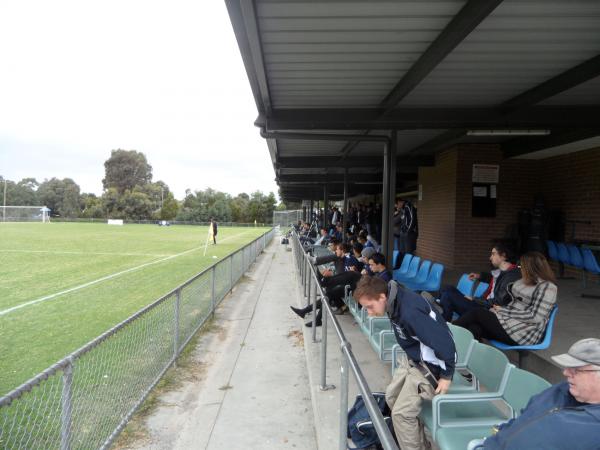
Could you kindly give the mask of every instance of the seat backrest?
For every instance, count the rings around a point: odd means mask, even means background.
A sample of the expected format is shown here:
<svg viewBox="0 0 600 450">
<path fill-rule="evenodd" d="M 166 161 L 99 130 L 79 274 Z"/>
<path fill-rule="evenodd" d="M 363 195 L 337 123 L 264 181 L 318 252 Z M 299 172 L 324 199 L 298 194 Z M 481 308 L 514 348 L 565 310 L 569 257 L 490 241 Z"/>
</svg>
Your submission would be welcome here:
<svg viewBox="0 0 600 450">
<path fill-rule="evenodd" d="M 419 269 L 420 257 L 416 256 L 413 256 L 410 262 L 408 271 L 406 272 L 406 276 L 411 278 L 415 276 L 416 276 L 418 269 Z"/>
<path fill-rule="evenodd" d="M 555 320 L 558 310 L 558 306 L 554 306 L 553 310 L 551 312 L 547 323 L 546 326 L 544 338 L 540 344 L 545 345 L 543 346 L 549 347 L 550 344 L 552 339 L 553 328 Z"/>
<path fill-rule="evenodd" d="M 581 253 L 579 249 L 579 248 L 572 244 L 570 244 L 566 246 L 569 254 L 570 264 L 575 267 L 579 268 L 583 268 L 584 267 L 583 260 Z"/>
<path fill-rule="evenodd" d="M 535 374 L 516 367 L 511 367 L 508 377 L 505 390 L 503 396 L 504 400 L 512 407 L 514 416 L 520 415 L 521 411 L 527 404 L 532 396 L 537 394 L 551 386 L 549 382 Z"/>
<path fill-rule="evenodd" d="M 457 285 L 457 288 L 463 295 L 467 296 L 471 296 L 473 291 L 474 283 L 475 285 L 474 280 L 470 280 L 468 277 L 468 274 L 464 273 L 461 277 Z"/>
<path fill-rule="evenodd" d="M 473 292 L 473 297 L 481 297 L 487 290 L 489 286 L 489 284 L 484 282 L 479 282 L 479 283 L 476 288 L 474 294 Z"/>
<path fill-rule="evenodd" d="M 480 385 L 485 386 L 486 390 L 492 392 L 501 391 L 502 385 L 509 362 L 505 354 L 499 350 L 489 345 L 483 344 L 476 342 L 472 350 L 467 366 L 469 370 L 477 379 Z"/>
<path fill-rule="evenodd" d="M 403 258 L 402 263 L 399 269 L 399 273 L 404 274 L 408 272 L 413 256 L 412 254 L 406 253 Z"/>
<path fill-rule="evenodd" d="M 558 252 L 556 244 L 554 241 L 548 240 L 546 242 L 548 250 L 549 258 L 553 260 L 558 260 Z"/>
<path fill-rule="evenodd" d="M 570 264 L 570 258 L 568 250 L 565 244 L 561 242 L 559 242 L 558 244 L 557 242 L 558 256 L 558 260 L 563 263 L 568 264 Z"/>
<path fill-rule="evenodd" d="M 396 267 L 396 265 L 397 259 L 399 255 L 399 251 L 397 250 L 393 250 L 392 261 L 392 267 Z"/>
<path fill-rule="evenodd" d="M 424 283 L 427 279 L 431 268 L 432 262 L 428 260 L 424 260 L 419 268 L 418 272 L 416 276 L 412 281 L 416 283 Z"/>
<path fill-rule="evenodd" d="M 471 351 L 473 346 L 475 342 L 473 334 L 465 328 L 461 327 L 448 323 L 448 327 L 452 333 L 456 349 L 457 355 L 457 365 L 466 365 L 470 356 Z"/>
<path fill-rule="evenodd" d="M 581 250 L 583 258 L 584 266 L 585 270 L 596 274 L 600 273 L 600 266 L 593 253 L 590 249 L 586 248 L 582 248 Z"/>
</svg>

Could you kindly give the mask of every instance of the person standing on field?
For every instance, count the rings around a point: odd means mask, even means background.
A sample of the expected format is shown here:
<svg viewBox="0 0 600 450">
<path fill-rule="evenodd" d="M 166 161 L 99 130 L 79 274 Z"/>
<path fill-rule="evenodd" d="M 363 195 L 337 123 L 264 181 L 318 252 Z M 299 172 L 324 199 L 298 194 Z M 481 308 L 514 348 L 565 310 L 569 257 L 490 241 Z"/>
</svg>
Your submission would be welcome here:
<svg viewBox="0 0 600 450">
<path fill-rule="evenodd" d="M 217 223 L 215 219 L 211 217 L 210 220 L 211 233 L 212 235 L 213 241 L 213 245 L 216 245 L 217 243 L 216 239 L 217 235 L 218 227 Z"/>
</svg>

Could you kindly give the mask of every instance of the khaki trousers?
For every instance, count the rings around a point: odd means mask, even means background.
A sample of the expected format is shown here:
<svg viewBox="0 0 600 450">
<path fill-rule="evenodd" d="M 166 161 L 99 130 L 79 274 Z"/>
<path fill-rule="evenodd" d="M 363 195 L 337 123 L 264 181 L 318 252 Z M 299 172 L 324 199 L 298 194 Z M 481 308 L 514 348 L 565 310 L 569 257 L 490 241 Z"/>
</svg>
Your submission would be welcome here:
<svg viewBox="0 0 600 450">
<path fill-rule="evenodd" d="M 429 450 L 431 446 L 425 435 L 424 427 L 419 418 L 423 400 L 431 400 L 434 395 L 434 388 L 416 368 L 410 367 L 406 361 L 405 365 L 398 368 L 395 373 L 392 381 L 386 390 L 386 401 L 392 412 L 392 421 L 398 442 L 402 450 Z"/>
</svg>

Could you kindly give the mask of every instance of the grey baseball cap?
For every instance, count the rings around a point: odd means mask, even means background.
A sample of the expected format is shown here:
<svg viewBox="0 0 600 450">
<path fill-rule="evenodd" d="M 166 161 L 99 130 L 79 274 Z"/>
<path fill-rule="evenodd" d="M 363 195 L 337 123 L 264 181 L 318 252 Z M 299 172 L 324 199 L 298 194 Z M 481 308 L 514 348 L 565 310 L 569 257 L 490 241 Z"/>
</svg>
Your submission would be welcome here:
<svg viewBox="0 0 600 450">
<path fill-rule="evenodd" d="M 570 347 L 567 353 L 554 356 L 551 357 L 557 364 L 564 368 L 579 367 L 587 365 L 600 365 L 600 339 L 594 338 L 588 338 L 577 341 Z"/>
<path fill-rule="evenodd" d="M 372 247 L 367 247 L 363 249 L 361 253 L 361 256 L 367 258 L 367 259 L 371 257 L 374 253 L 376 253 L 375 249 Z"/>
</svg>

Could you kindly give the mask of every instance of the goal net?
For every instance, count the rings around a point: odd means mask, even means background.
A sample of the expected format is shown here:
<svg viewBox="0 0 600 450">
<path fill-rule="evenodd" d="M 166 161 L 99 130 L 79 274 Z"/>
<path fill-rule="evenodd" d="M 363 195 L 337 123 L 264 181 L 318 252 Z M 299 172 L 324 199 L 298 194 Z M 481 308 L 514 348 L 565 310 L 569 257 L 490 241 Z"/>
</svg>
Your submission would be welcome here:
<svg viewBox="0 0 600 450">
<path fill-rule="evenodd" d="M 49 215 L 50 209 L 44 206 L 0 206 L 0 221 L 5 222 L 42 222 L 44 223 L 49 222 Z"/>
</svg>

